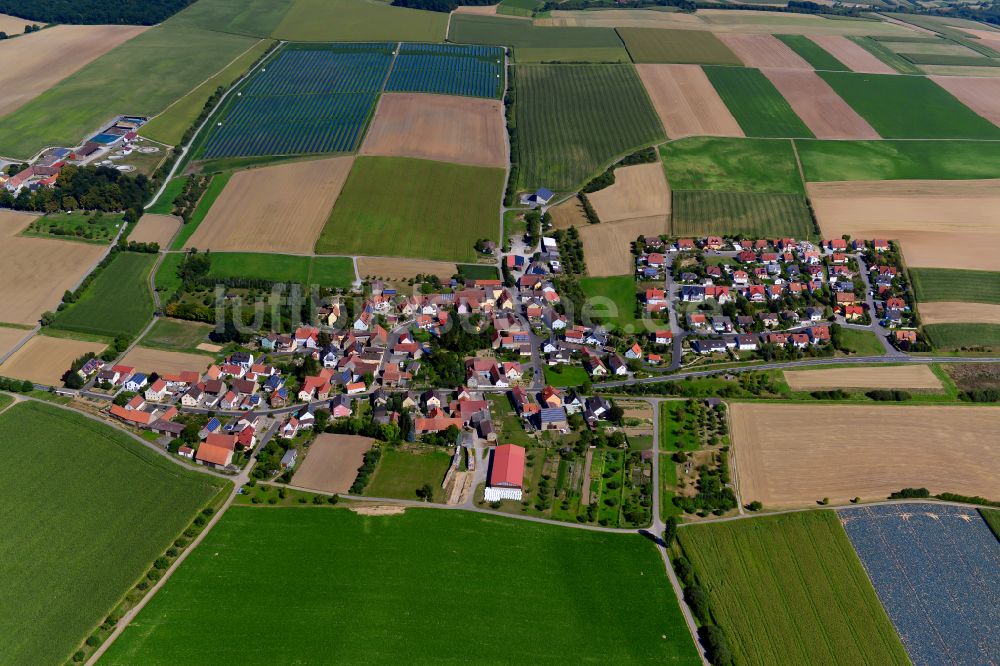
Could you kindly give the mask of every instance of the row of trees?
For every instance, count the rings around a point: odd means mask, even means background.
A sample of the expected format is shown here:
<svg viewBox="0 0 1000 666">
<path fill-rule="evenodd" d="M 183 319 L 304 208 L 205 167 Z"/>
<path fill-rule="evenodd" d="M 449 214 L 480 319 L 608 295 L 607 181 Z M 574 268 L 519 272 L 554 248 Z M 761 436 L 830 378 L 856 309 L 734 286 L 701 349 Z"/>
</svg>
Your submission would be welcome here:
<svg viewBox="0 0 1000 666">
<path fill-rule="evenodd" d="M 194 2 L 194 0 L 145 0 L 138 2 L 131 0 L 88 0 L 84 2 L 77 0 L 0 0 L 0 13 L 8 14 L 46 23 L 79 24 L 112 24 L 153 25 L 161 22 Z"/>
<path fill-rule="evenodd" d="M 61 170 L 53 187 L 31 190 L 23 187 L 16 197 L 8 190 L 0 190 L 0 208 L 51 213 L 62 209 L 69 210 L 85 209 L 109 212 L 126 211 L 126 222 L 138 221 L 142 209 L 152 192 L 150 179 L 142 174 L 135 175 L 123 173 L 111 167 L 66 165 Z"/>
<path fill-rule="evenodd" d="M 36 24 L 26 24 L 24 30 L 24 34 L 29 34 L 41 30 L 40 26 Z M 0 31 L 0 40 L 4 40 L 10 37 L 7 32 Z"/>
</svg>

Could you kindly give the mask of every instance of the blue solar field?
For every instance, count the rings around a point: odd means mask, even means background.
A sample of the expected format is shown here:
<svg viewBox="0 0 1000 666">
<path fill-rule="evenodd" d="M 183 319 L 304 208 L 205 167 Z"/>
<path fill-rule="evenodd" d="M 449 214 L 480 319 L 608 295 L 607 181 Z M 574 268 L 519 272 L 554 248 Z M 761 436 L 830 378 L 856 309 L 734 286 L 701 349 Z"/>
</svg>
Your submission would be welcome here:
<svg viewBox="0 0 1000 666">
<path fill-rule="evenodd" d="M 946 664 L 1000 664 L 1000 542 L 975 509 L 929 503 L 917 503 L 843 509 L 838 512 L 849 537 L 865 568 L 912 661 L 916 666 Z"/>
<path fill-rule="evenodd" d="M 502 94 L 503 84 L 504 51 L 501 47 L 474 45 L 428 44 L 403 44 L 395 60 L 385 90 L 389 92 L 420 92 L 491 98 L 498 98 Z"/>
</svg>

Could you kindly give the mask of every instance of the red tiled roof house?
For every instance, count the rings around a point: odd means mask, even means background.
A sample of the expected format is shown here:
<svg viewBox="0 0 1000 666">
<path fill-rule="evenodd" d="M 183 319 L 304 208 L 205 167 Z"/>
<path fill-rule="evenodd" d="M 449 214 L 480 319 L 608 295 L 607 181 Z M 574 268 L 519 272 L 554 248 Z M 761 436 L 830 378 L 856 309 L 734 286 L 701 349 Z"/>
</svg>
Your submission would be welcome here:
<svg viewBox="0 0 1000 666">
<path fill-rule="evenodd" d="M 504 444 L 494 449 L 488 482 L 485 491 L 485 501 L 490 502 L 505 500 L 521 501 L 522 497 L 523 479 L 525 464 L 525 448 L 511 444 Z"/>
</svg>

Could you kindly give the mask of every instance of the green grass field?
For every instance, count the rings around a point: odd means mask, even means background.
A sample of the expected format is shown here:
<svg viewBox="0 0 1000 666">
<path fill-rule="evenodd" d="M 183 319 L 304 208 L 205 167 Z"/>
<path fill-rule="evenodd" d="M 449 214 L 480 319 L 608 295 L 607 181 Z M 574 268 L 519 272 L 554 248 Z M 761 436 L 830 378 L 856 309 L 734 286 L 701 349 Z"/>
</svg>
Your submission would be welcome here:
<svg viewBox="0 0 1000 666">
<path fill-rule="evenodd" d="M 542 4 L 539 0 L 502 0 L 497 10 L 497 14 L 524 17 L 531 17 L 536 9 Z"/>
<path fill-rule="evenodd" d="M 606 534 L 457 511 L 410 509 L 398 516 L 360 516 L 341 508 L 265 508 L 232 507 L 104 657 L 106 664 L 198 664 L 264 662 L 396 663 L 404 653 L 409 663 L 475 663 L 500 660 L 515 663 L 566 663 L 598 658 L 605 663 L 651 662 L 690 665 L 701 664 L 654 546 L 641 536 Z M 267 631 L 245 631 L 245 610 L 257 605 L 267 599 Z M 246 575 L 247 562 L 272 575 L 256 577 L 252 586 L 232 584 Z M 441 629 L 456 624 L 473 627 L 475 640 L 456 640 L 454 633 Z M 611 600 L 628 599 L 627 609 Z"/>
<path fill-rule="evenodd" d="M 672 500 L 676 493 L 677 478 L 676 469 L 676 465 L 671 459 L 670 455 L 661 453 L 659 462 L 660 506 L 660 517 L 663 521 L 672 516 L 680 516 L 684 511 L 675 505 Z"/>
<path fill-rule="evenodd" d="M 205 190 L 188 222 L 182 226 L 171 244 L 170 250 L 180 250 L 184 248 L 188 240 L 207 215 L 211 207 L 220 195 L 232 176 L 231 172 L 214 175 Z"/>
<path fill-rule="evenodd" d="M 208 324 L 165 318 L 157 318 L 153 326 L 141 341 L 143 346 L 171 351 L 199 353 L 196 348 L 199 344 L 208 342 L 208 335 L 214 327 Z"/>
<path fill-rule="evenodd" d="M 433 500 L 439 502 L 446 500 L 441 486 L 451 461 L 451 454 L 443 449 L 420 452 L 413 452 L 387 447 L 383 451 L 378 467 L 365 490 L 365 495 L 372 497 L 381 497 L 417 500 L 416 490 L 429 483 L 434 491 Z"/>
<path fill-rule="evenodd" d="M 980 323 L 950 323 L 925 325 L 923 329 L 934 348 L 945 350 L 978 349 L 983 348 L 993 350 L 1000 349 L 1000 325 Z"/>
<path fill-rule="evenodd" d="M 349 258 L 341 257 L 313 257 L 311 262 L 309 278 L 307 284 L 311 285 L 315 284 L 325 287 L 348 288 L 352 285 L 355 279 L 355 273 L 353 261 Z"/>
<path fill-rule="evenodd" d="M 52 328 L 111 336 L 135 336 L 147 325 L 153 315 L 154 305 L 148 282 L 149 274 L 156 260 L 156 255 L 127 252 L 121 252 L 98 275 L 76 302 L 57 314 Z"/>
<path fill-rule="evenodd" d="M 803 193 L 804 189 L 796 163 L 792 142 L 781 139 L 752 139 L 705 137 L 694 137 L 668 143 L 660 147 L 660 153 L 670 188 L 681 190 L 709 190 L 722 191 Z"/>
<path fill-rule="evenodd" d="M 51 213 L 34 220 L 20 235 L 27 236 L 64 239 L 106 245 L 115 237 L 123 223 L 123 214 L 93 213 L 89 212 Z"/>
<path fill-rule="evenodd" d="M 697 429 L 697 422 L 693 415 L 684 410 L 685 405 L 684 401 L 669 401 L 660 403 L 660 419 L 659 448 L 665 451 L 695 451 L 702 445 L 696 430 L 687 429 L 686 425 Z"/>
<path fill-rule="evenodd" d="M 689 64 L 742 65 L 742 61 L 721 41 L 713 33 L 705 31 L 649 28 L 618 28 L 617 32 L 623 41 L 633 61 L 637 63 L 676 63 Z"/>
<path fill-rule="evenodd" d="M 513 60 L 518 64 L 571 63 L 631 63 L 627 50 L 623 47 L 589 47 L 585 48 L 573 47 L 554 48 L 532 47 L 516 47 L 514 51 Z"/>
<path fill-rule="evenodd" d="M 1000 153 L 994 143 L 971 141 L 843 141 L 799 140 L 795 142 L 807 181 L 878 180 L 918 179 L 938 180 L 1000 178 Z"/>
<path fill-rule="evenodd" d="M 794 51 L 814 68 L 818 70 L 845 71 L 851 71 L 847 67 L 831 54 L 805 35 L 791 34 L 774 35 Z"/>
<path fill-rule="evenodd" d="M 602 49 L 623 48 L 623 43 L 614 30 L 610 28 L 554 27 L 538 27 L 529 22 L 518 19 L 456 14 L 451 17 L 448 39 L 452 42 L 509 46 L 516 48 L 572 49 L 582 51 L 578 56 L 561 58 L 565 60 L 590 60 L 585 51 L 592 48 Z"/>
<path fill-rule="evenodd" d="M 375 0 L 295 0 L 293 5 L 272 33 L 271 37 L 291 41 L 315 41 L 319 42 L 338 41 L 397 41 L 440 42 L 444 40 L 448 21 L 448 14 L 393 6 L 388 3 Z"/>
<path fill-rule="evenodd" d="M 844 346 L 852 351 L 855 355 L 862 356 L 877 356 L 884 355 L 886 351 L 884 346 L 875 332 L 868 330 L 864 330 L 841 328 L 841 338 Z"/>
<path fill-rule="evenodd" d="M 500 275 L 498 270 L 495 266 L 487 265 L 463 264 L 458 265 L 458 273 L 464 277 L 471 280 L 480 280 L 478 279 L 488 280 L 499 279 Z"/>
<path fill-rule="evenodd" d="M 771 517 L 759 517 L 711 525 L 684 526 L 679 532 L 679 541 L 694 570 L 701 588 L 707 593 L 714 621 L 725 631 L 736 664 L 910 664 L 905 651 L 834 511 L 810 511 Z"/>
<path fill-rule="evenodd" d="M 627 333 L 638 331 L 642 323 L 636 319 L 637 289 L 633 276 L 619 276 L 615 277 L 592 277 L 580 279 L 580 286 L 589 305 L 590 316 L 594 323 L 601 323 Z"/>
<path fill-rule="evenodd" d="M 801 194 L 777 193 L 699 191 L 672 190 L 672 210 L 671 233 L 680 236 L 698 236 L 710 234 L 725 235 L 745 235 L 756 238 L 766 238 L 788 236 L 799 238 L 809 238 L 817 234 L 804 198 Z"/>
<path fill-rule="evenodd" d="M 788 103 L 775 87 L 759 70 L 750 68 L 705 66 L 704 69 L 714 87 L 747 136 L 756 137 L 813 137 L 814 135 L 796 114 Z"/>
<path fill-rule="evenodd" d="M 500 223 L 498 209 L 504 185 L 504 169 L 466 166 L 410 158 L 358 157 L 316 246 L 317 253 L 404 256 L 443 260 L 476 261 L 474 245 L 479 238 L 498 240 Z"/>
<path fill-rule="evenodd" d="M 311 257 L 261 253 L 220 252 L 212 253 L 210 278 L 248 277 L 277 282 L 294 282 L 306 285 L 315 284 L 326 287 L 349 288 L 354 280 L 354 268 L 351 258 L 335 257 Z M 160 291 L 170 293 L 177 291 L 182 285 L 176 271 L 183 261 L 184 253 L 175 252 L 167 255 L 162 262 L 155 277 L 155 286 Z"/>
<path fill-rule="evenodd" d="M 260 40 L 221 71 L 167 108 L 163 112 L 141 128 L 140 134 L 153 140 L 170 145 L 179 145 L 184 134 L 192 125 L 202 111 L 208 99 L 220 87 L 227 88 L 242 76 L 267 50 L 273 42 L 269 40 Z"/>
<path fill-rule="evenodd" d="M 172 214 L 173 210 L 173 202 L 176 197 L 181 194 L 188 180 L 188 176 L 179 176 L 171 179 L 162 193 L 156 201 L 146 212 L 153 214 Z"/>
<path fill-rule="evenodd" d="M 99 624 L 187 525 L 195 513 L 218 492 L 223 481 L 188 471 L 142 446 L 120 431 L 76 413 L 36 402 L 18 404 L 0 415 L 0 449 L 7 460 L 17 460 L 17 470 L 4 483 L 4 539 L 0 549 L 0 636 L 0 662 L 14 664 L 54 664 L 66 662 L 95 626 Z"/>
<path fill-rule="evenodd" d="M 552 366 L 544 365 L 543 368 L 545 383 L 552 386 L 561 387 L 578 387 L 588 380 L 589 376 L 584 368 L 577 366 Z"/>
<path fill-rule="evenodd" d="M 909 273 L 917 302 L 940 301 L 955 301 L 1000 304 L 1000 272 L 930 268 L 910 268 Z"/>
<path fill-rule="evenodd" d="M 75 146 L 117 113 L 155 115 L 215 74 L 256 42 L 254 38 L 202 29 L 171 19 L 150 29 L 91 62 L 3 119 L 0 129 L 0 154 L 11 157 L 27 158 L 46 146 L 56 145 Z"/>
<path fill-rule="evenodd" d="M 970 110 L 942 88 L 928 79 L 922 77 L 832 72 L 819 72 L 821 77 L 884 138 L 903 138 L 1000 139 L 1000 128 Z"/>
<path fill-rule="evenodd" d="M 988 525 L 996 537 L 1000 540 L 1000 510 L 983 509 L 979 509 L 980 514 Z"/>
<path fill-rule="evenodd" d="M 911 62 L 896 53 L 879 42 L 868 37 L 856 36 L 850 36 L 849 39 L 898 72 L 905 74 L 922 74 L 923 72 Z"/>
<path fill-rule="evenodd" d="M 515 114 L 520 155 L 519 186 L 527 191 L 543 186 L 555 191 L 572 190 L 606 168 L 615 159 L 638 148 L 665 139 L 664 131 L 633 65 L 529 65 L 516 67 Z"/>
<path fill-rule="evenodd" d="M 257 37 L 268 37 L 297 0 L 200 0 L 176 15 L 176 21 L 202 28 Z"/>
</svg>

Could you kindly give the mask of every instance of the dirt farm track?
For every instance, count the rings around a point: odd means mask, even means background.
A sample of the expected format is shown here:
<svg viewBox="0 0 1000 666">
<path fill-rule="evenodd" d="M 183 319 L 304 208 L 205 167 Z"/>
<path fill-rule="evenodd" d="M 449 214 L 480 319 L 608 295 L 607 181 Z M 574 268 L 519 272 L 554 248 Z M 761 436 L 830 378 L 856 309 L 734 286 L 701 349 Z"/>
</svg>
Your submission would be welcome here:
<svg viewBox="0 0 1000 666">
<path fill-rule="evenodd" d="M 731 403 L 733 467 L 742 503 L 758 500 L 767 508 L 807 507 L 824 498 L 841 505 L 856 497 L 869 500 L 884 499 L 892 492 L 905 487 L 927 487 L 932 493 L 949 492 L 1000 500 L 1000 440 L 995 436 L 1000 429 L 1000 408 L 951 406 L 807 405 Z"/>
</svg>

